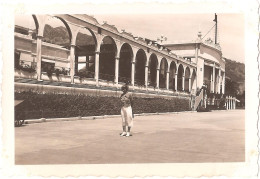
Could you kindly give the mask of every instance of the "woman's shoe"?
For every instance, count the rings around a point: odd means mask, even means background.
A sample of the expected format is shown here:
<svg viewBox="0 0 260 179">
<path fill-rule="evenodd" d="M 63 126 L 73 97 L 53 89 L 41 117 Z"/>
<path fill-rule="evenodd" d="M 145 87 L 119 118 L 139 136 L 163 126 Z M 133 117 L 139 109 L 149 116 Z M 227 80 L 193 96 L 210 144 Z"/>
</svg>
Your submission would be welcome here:
<svg viewBox="0 0 260 179">
<path fill-rule="evenodd" d="M 126 136 L 128 134 L 125 132 L 123 132 L 119 135 L 122 136 Z"/>
<path fill-rule="evenodd" d="M 129 137 L 130 136 L 130 132 L 127 132 L 126 137 Z"/>
</svg>

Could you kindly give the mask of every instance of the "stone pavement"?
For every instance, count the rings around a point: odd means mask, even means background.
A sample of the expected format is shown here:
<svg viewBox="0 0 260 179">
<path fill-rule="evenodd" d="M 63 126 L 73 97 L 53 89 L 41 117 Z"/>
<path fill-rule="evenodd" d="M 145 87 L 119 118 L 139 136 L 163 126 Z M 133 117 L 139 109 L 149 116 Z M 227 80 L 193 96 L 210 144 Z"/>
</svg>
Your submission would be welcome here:
<svg viewBox="0 0 260 179">
<path fill-rule="evenodd" d="M 121 117 L 92 120 L 62 121 L 28 124 L 21 127 L 15 128 L 15 164 L 89 164 L 130 163 L 174 163 L 183 162 L 187 163 L 198 162 L 243 162 L 245 158 L 245 129 L 244 110 L 235 110 L 231 111 L 217 111 L 202 113 L 192 113 L 188 112 L 184 113 L 143 116 L 136 116 L 131 137 L 120 137 L 121 127 Z"/>
</svg>

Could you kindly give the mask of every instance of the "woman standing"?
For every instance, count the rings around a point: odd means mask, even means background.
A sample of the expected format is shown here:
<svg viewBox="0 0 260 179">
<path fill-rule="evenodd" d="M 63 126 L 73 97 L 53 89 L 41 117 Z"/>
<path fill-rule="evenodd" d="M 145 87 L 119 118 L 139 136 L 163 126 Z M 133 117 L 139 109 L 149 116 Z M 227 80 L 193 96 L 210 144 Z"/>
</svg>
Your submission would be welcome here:
<svg viewBox="0 0 260 179">
<path fill-rule="evenodd" d="M 133 116 L 134 118 L 132 111 L 133 103 L 133 99 L 132 94 L 131 94 L 128 92 L 129 88 L 127 84 L 125 84 L 121 89 L 123 93 L 120 98 L 122 103 L 121 113 L 122 121 L 123 132 L 119 135 L 129 137 L 130 135 L 131 128 L 133 125 Z"/>
</svg>

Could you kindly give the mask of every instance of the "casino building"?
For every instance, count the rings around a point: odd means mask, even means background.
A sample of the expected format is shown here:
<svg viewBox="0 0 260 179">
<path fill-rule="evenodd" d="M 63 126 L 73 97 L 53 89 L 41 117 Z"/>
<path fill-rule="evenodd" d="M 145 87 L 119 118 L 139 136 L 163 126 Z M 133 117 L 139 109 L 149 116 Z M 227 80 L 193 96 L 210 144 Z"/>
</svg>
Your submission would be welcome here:
<svg viewBox="0 0 260 179">
<path fill-rule="evenodd" d="M 141 94 L 163 96 L 178 96 L 188 98 L 205 84 L 209 91 L 216 94 L 225 94 L 225 61 L 222 57 L 221 49 L 218 43 L 214 43 L 211 39 L 203 40 L 200 31 L 197 38 L 189 42 L 162 44 L 150 39 L 135 36 L 122 29 L 120 33 L 116 27 L 105 22 L 101 25 L 94 17 L 87 15 L 74 15 L 66 14 L 64 15 L 32 15 L 31 20 L 35 25 L 35 29 L 31 29 L 16 25 L 14 34 L 15 38 L 15 85 L 25 84 L 32 85 L 43 85 L 72 87 L 86 89 L 95 89 L 112 91 L 119 89 L 122 84 L 129 82 L 131 90 Z M 50 25 L 52 20 L 58 21 L 66 28 L 55 27 L 55 32 Z"/>
</svg>

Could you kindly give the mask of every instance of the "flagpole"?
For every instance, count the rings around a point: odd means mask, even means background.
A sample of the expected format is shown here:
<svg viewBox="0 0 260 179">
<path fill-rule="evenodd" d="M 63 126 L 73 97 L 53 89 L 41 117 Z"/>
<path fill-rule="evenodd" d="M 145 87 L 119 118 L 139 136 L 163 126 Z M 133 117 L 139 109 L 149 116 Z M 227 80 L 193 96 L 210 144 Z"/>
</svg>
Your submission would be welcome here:
<svg viewBox="0 0 260 179">
<path fill-rule="evenodd" d="M 215 21 L 216 25 L 215 23 L 215 44 L 217 44 L 217 16 L 215 12 L 215 19 L 212 21 Z"/>
</svg>

